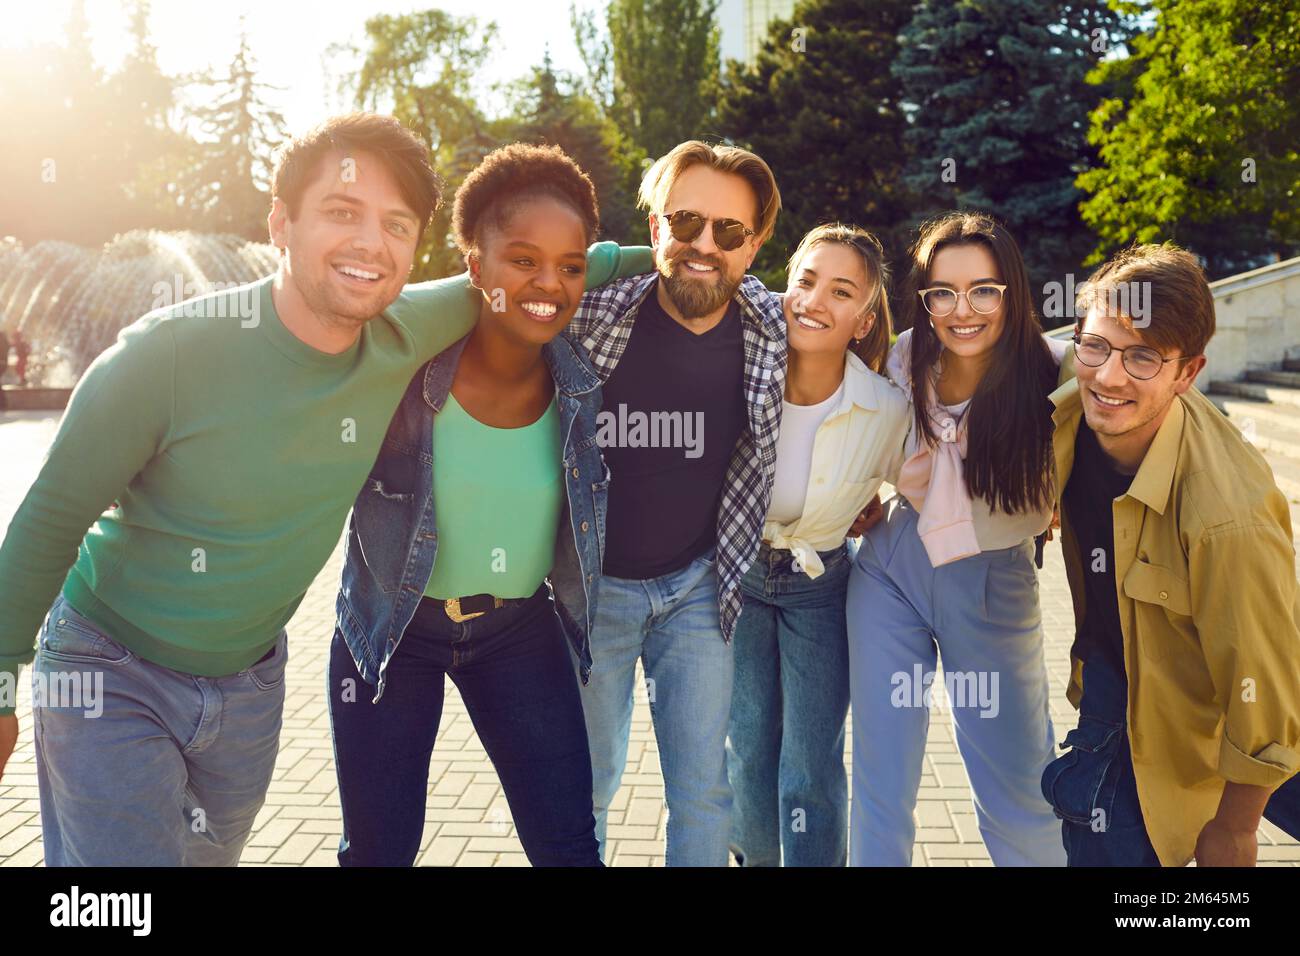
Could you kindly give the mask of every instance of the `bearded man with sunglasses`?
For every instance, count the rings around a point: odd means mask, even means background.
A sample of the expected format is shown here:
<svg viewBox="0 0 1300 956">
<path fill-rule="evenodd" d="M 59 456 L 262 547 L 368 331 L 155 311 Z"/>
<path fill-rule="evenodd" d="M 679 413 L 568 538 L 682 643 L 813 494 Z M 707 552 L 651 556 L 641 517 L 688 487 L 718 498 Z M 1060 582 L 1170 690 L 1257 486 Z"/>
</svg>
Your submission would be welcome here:
<svg viewBox="0 0 1300 956">
<path fill-rule="evenodd" d="M 1300 834 L 1300 629 L 1300 608 L 1289 509 L 1265 459 L 1193 385 L 1206 362 L 1203 352 L 1215 328 L 1213 297 L 1196 258 L 1177 247 L 1149 245 L 1128 250 L 1096 271 L 1081 290 L 1074 353 L 1061 368 L 1066 381 L 1054 393 L 1054 445 L 1065 561 L 1077 619 L 1068 699 L 1080 710 L 1079 726 L 1065 737 L 1070 750 L 1045 768 L 1041 789 L 1060 817 L 1069 865 L 1182 866 L 1194 858 L 1200 866 L 1254 866 L 1261 814 L 1294 836 Z M 1149 307 L 1137 322 L 1114 303 L 1140 287 Z"/>
<path fill-rule="evenodd" d="M 733 679 L 732 636 L 741 605 L 739 581 L 756 554 L 771 493 L 786 362 L 786 330 L 779 300 L 746 271 L 773 228 L 781 201 L 772 171 L 760 157 L 739 148 L 690 141 L 679 145 L 649 168 L 641 186 L 638 203 L 648 210 L 656 272 L 614 283 L 585 297 L 566 333 L 587 349 L 603 382 L 603 419 L 664 423 L 667 428 L 599 428 L 609 481 L 604 573 L 598 584 L 591 638 L 593 667 L 582 693 L 593 766 L 597 837 L 605 854 L 607 816 L 627 762 L 636 662 L 643 663 L 669 809 L 666 856 L 667 865 L 726 866 L 731 804 L 725 748 Z M 678 422 L 702 422 L 702 437 L 670 426 Z"/>
</svg>

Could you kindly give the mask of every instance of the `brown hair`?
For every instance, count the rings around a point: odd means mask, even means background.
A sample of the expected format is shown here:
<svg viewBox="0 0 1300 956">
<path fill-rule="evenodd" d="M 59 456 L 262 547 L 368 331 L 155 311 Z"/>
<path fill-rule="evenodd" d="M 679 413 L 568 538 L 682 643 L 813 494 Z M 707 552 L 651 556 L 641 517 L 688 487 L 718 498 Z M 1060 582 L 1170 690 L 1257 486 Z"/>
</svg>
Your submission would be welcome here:
<svg viewBox="0 0 1300 956">
<path fill-rule="evenodd" d="M 875 283 L 876 288 L 863 314 L 876 313 L 876 320 L 863 340 L 850 339 L 849 348 L 873 371 L 884 374 L 893 327 L 892 317 L 888 294 L 889 272 L 882 245 L 874 235 L 857 226 L 837 222 L 819 225 L 805 235 L 787 262 L 787 273 L 791 278 L 800 260 L 817 244 L 832 243 L 851 248 L 862 258 L 868 281 Z"/>
<path fill-rule="evenodd" d="M 492 151 L 468 175 L 455 194 L 452 221 L 453 235 L 462 254 L 478 251 L 486 227 L 500 228 L 520 203 L 536 197 L 550 197 L 570 207 L 582 220 L 588 245 L 593 240 L 599 228 L 599 212 L 596 191 L 592 181 L 573 159 L 559 147 L 514 143 Z"/>
<path fill-rule="evenodd" d="M 428 147 L 414 134 L 393 117 L 369 112 L 355 112 L 329 118 L 301 136 L 294 138 L 278 152 L 273 175 L 272 196 L 285 202 L 290 220 L 295 220 L 304 190 L 318 173 L 320 163 L 333 151 L 347 155 L 362 151 L 374 154 L 392 174 L 404 201 L 416 215 L 420 223 L 418 242 L 441 203 L 441 192 L 438 178 L 430 163 Z"/>
<path fill-rule="evenodd" d="M 1201 265 L 1194 255 L 1171 243 L 1134 245 L 1120 253 L 1094 271 L 1079 289 L 1076 298 L 1076 323 L 1081 329 L 1085 315 L 1093 305 L 1101 306 L 1142 339 L 1161 350 L 1178 349 L 1185 358 L 1200 356 L 1215 332 L 1216 324 L 1213 296 Z M 1134 284 L 1141 284 L 1147 311 L 1145 327 L 1135 328 L 1125 306 L 1130 296 L 1115 293 L 1134 288 Z"/>
<path fill-rule="evenodd" d="M 710 145 L 694 139 L 680 144 L 659 159 L 646 171 L 638 192 L 638 206 L 654 213 L 663 213 L 667 197 L 677 177 L 693 165 L 704 164 L 717 171 L 739 176 L 749 184 L 757 200 L 754 230 L 758 242 L 764 242 L 772 233 L 781 204 L 780 194 L 773 174 L 767 163 L 754 153 L 734 146 L 720 144 Z"/>
<path fill-rule="evenodd" d="M 927 385 L 943 348 L 917 293 L 929 285 L 931 267 L 936 254 L 945 247 L 978 244 L 988 249 L 1007 288 L 1002 296 L 1003 329 L 993 349 L 992 359 L 972 397 L 968 412 L 968 447 L 963 476 L 971 497 L 983 497 L 991 509 L 1010 513 L 1039 509 L 1051 503 L 1053 493 L 1051 470 L 1052 406 L 1047 396 L 1054 390 L 1058 370 L 1035 313 L 1025 266 L 1016 241 L 1002 225 L 986 214 L 954 212 L 924 224 L 911 252 L 912 264 L 906 301 L 912 327 L 910 353 L 913 400 L 917 433 L 932 444 L 937 441 L 927 410 Z"/>
</svg>

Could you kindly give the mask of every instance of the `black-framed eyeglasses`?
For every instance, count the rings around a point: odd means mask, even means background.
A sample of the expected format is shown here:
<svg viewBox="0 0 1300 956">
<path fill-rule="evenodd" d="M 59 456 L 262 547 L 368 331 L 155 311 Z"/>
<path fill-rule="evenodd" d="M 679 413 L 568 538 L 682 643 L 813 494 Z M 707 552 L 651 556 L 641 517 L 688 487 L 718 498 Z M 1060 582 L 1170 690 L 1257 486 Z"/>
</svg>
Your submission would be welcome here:
<svg viewBox="0 0 1300 956">
<path fill-rule="evenodd" d="M 695 212 L 687 210 L 681 210 L 662 215 L 667 222 L 673 238 L 680 242 L 691 243 L 700 236 L 707 222 L 712 222 L 712 233 L 715 244 L 724 251 L 732 251 L 738 248 L 750 237 L 756 233 L 737 219 L 727 218 L 711 220 Z"/>
<path fill-rule="evenodd" d="M 1088 367 L 1099 367 L 1105 364 L 1112 352 L 1120 352 L 1123 368 L 1133 379 L 1148 380 L 1158 376 L 1165 363 L 1194 358 L 1198 356 L 1177 356 L 1165 359 L 1156 349 L 1140 345 L 1130 346 L 1122 349 L 1114 347 L 1108 340 L 1097 334 L 1076 332 L 1072 335 L 1077 360 Z"/>
<path fill-rule="evenodd" d="M 996 311 L 1002 300 L 1005 284 L 984 283 L 972 287 L 968 290 L 961 292 L 945 287 L 934 287 L 917 291 L 927 312 L 934 316 L 941 317 L 949 315 L 956 309 L 959 298 L 965 296 L 972 311 L 981 314 L 989 314 Z"/>
</svg>

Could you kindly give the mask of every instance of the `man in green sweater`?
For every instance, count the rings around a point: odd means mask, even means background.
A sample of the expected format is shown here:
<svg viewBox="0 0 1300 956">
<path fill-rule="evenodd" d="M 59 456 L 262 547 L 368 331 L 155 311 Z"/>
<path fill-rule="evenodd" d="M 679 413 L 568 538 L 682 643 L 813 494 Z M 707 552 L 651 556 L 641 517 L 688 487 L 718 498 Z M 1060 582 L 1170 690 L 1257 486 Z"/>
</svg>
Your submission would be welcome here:
<svg viewBox="0 0 1300 956">
<path fill-rule="evenodd" d="M 277 162 L 268 227 L 281 256 L 277 273 L 257 282 L 152 312 L 129 327 L 89 368 L 75 390 L 37 480 L 19 508 L 0 547 L 0 774 L 16 742 L 16 675 L 38 644 L 33 671 L 33 715 L 47 865 L 234 865 L 272 779 L 283 707 L 287 623 L 339 540 L 347 513 L 374 463 L 392 414 L 417 368 L 468 332 L 479 305 L 464 276 L 404 287 L 440 194 L 426 147 L 393 118 L 360 113 L 329 120 L 289 145 Z M 588 282 L 606 281 L 617 267 L 617 246 L 595 246 Z"/>
</svg>

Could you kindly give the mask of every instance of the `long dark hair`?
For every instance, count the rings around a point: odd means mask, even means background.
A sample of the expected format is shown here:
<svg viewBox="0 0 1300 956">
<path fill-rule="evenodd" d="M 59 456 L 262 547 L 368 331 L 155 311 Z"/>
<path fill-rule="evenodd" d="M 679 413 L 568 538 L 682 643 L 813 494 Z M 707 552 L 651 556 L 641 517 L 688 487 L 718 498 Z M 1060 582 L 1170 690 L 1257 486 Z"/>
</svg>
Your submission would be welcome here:
<svg viewBox="0 0 1300 956">
<path fill-rule="evenodd" d="M 930 270 L 936 253 L 947 246 L 978 244 L 989 250 L 1007 287 L 1002 299 L 1003 325 L 990 362 L 971 399 L 968 414 L 968 447 L 963 474 L 970 496 L 984 498 L 991 509 L 1011 513 L 1045 508 L 1052 500 L 1051 456 L 1053 427 L 1049 395 L 1055 386 L 1058 368 L 1044 339 L 1030 292 L 1027 273 L 1018 245 L 1008 231 L 990 216 L 978 213 L 951 213 L 923 225 L 911 252 L 911 271 L 904 305 L 911 318 L 910 368 L 917 433 L 933 445 L 938 440 L 927 412 L 927 385 L 943 349 L 917 292 L 930 284 Z"/>
</svg>

